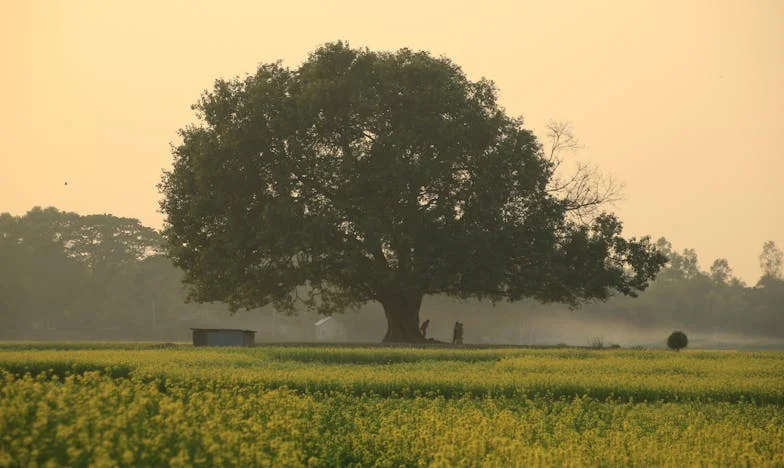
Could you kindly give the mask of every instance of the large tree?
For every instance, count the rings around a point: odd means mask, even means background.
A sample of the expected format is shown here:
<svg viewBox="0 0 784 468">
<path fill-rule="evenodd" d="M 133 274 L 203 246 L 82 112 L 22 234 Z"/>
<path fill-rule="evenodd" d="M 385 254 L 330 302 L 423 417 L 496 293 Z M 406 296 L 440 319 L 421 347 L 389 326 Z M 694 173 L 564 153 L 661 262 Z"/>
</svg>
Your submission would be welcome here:
<svg viewBox="0 0 784 468">
<path fill-rule="evenodd" d="M 487 80 L 471 81 L 451 60 L 405 49 L 392 53 L 353 49 L 338 41 L 319 48 L 296 70 L 277 63 L 265 64 L 245 79 L 219 80 L 194 106 L 200 121 L 181 130 L 182 143 L 173 148 L 173 170 L 164 173 L 160 187 L 169 255 L 185 272 L 193 300 L 227 302 L 233 310 L 273 304 L 280 310 L 293 310 L 299 302 L 326 315 L 371 301 L 381 302 L 389 325 L 384 342 L 422 342 L 418 324 L 423 295 L 445 293 L 456 297 L 517 300 L 526 297 L 575 305 L 589 299 L 606 299 L 615 292 L 632 295 L 644 288 L 666 260 L 647 239 L 622 239 L 620 221 L 611 215 L 599 212 L 587 219 L 568 215 L 576 207 L 574 191 L 553 190 L 554 163 L 532 133 L 498 106 L 495 85 Z"/>
</svg>

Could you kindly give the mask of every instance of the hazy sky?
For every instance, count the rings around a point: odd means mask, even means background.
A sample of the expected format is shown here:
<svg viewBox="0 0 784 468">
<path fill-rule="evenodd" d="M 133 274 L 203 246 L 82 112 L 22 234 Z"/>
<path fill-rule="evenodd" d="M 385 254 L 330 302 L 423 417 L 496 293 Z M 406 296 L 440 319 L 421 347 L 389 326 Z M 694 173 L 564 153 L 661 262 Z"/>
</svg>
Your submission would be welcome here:
<svg viewBox="0 0 784 468">
<path fill-rule="evenodd" d="M 500 87 L 500 101 L 510 114 L 524 116 L 527 126 L 543 137 L 545 124 L 552 119 L 570 121 L 585 147 L 578 158 L 593 162 L 626 184 L 626 198 L 615 207 L 629 235 L 667 236 L 677 249 L 696 248 L 703 270 L 717 257 L 726 257 L 737 274 L 750 283 L 759 277 L 758 255 L 766 239 L 784 247 L 784 33 L 784 0 L 650 1 L 534 1 L 482 2 L 438 1 L 352 2 L 64 1 L 0 0 L 0 212 L 22 214 L 37 204 L 83 213 L 107 213 L 138 218 L 153 227 L 161 227 L 156 184 L 171 161 L 169 144 L 177 139 L 176 131 L 194 119 L 190 106 L 215 79 L 253 72 L 258 64 L 282 59 L 287 66 L 297 67 L 310 51 L 327 41 L 348 40 L 351 46 L 387 50 L 409 47 L 451 57 L 473 80 L 486 76 Z"/>
</svg>

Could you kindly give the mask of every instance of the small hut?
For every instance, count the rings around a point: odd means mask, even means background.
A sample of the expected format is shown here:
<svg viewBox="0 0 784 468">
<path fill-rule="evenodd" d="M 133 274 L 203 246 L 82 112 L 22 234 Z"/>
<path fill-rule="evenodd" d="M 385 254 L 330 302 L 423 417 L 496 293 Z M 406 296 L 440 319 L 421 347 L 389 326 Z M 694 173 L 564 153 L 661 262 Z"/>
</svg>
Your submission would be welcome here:
<svg viewBox="0 0 784 468">
<path fill-rule="evenodd" d="M 254 346 L 255 335 L 256 331 L 237 329 L 211 329 L 191 328 L 193 335 L 193 346 Z"/>
</svg>

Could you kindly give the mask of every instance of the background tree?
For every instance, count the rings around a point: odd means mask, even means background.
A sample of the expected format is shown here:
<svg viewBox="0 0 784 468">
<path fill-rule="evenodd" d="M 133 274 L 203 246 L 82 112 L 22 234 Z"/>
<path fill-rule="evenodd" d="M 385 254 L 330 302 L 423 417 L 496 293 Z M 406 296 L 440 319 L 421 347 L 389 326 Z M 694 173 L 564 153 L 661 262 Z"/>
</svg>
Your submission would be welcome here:
<svg viewBox="0 0 784 468">
<path fill-rule="evenodd" d="M 712 280 L 717 283 L 724 284 L 729 283 L 732 278 L 732 269 L 729 265 L 728 260 L 723 258 L 719 258 L 714 261 L 710 268 L 710 275 Z"/>
<path fill-rule="evenodd" d="M 36 207 L 21 218 L 4 214 L 0 216 L 0 281 L 5 296 L 0 303 L 2 319 L 7 327 L 14 329 L 26 322 L 33 322 L 37 328 L 52 328 L 72 318 L 83 299 L 82 294 L 85 276 L 79 265 L 65 250 L 70 227 L 78 215 L 65 213 L 52 208 L 43 209 Z M 24 312 L 33 310 L 37 312 L 33 318 Z"/>
<path fill-rule="evenodd" d="M 496 102 L 496 89 L 490 80 L 470 81 L 452 61 L 405 49 L 390 54 L 353 49 L 339 42 L 318 49 L 295 71 L 276 63 L 263 65 L 247 79 L 221 80 L 195 104 L 201 123 L 181 130 L 182 144 L 173 149 L 174 169 L 164 174 L 160 188 L 164 196 L 161 206 L 168 219 L 164 230 L 171 259 L 184 270 L 195 301 L 225 301 L 235 310 L 273 304 L 280 310 L 293 310 L 297 301 L 326 315 L 376 300 L 384 307 L 388 328 L 384 341 L 420 342 L 419 311 L 424 295 L 443 293 L 459 297 L 518 300 L 525 297 L 576 305 L 587 299 L 605 299 L 615 292 L 631 295 L 645 288 L 665 260 L 648 241 L 621 238 L 621 224 L 613 215 L 598 213 L 583 222 L 569 218 L 575 196 L 559 196 L 551 184 L 555 165 L 520 119 L 507 116 Z"/>
<path fill-rule="evenodd" d="M 0 322 L 9 333 L 42 332 L 80 332 L 103 338 L 120 337 L 128 338 L 144 336 L 152 320 L 148 319 L 151 306 L 150 298 L 156 295 L 177 297 L 174 301 L 165 301 L 168 306 L 182 303 L 181 273 L 158 251 L 163 241 L 157 232 L 134 219 L 103 215 L 82 216 L 49 208 L 35 207 L 23 216 L 0 215 L 0 299 Z M 147 277 L 156 279 L 157 283 L 146 283 Z"/>
<path fill-rule="evenodd" d="M 148 309 L 148 299 L 141 294 L 136 280 L 141 263 L 148 257 L 158 254 L 163 241 L 159 233 L 151 228 L 144 226 L 136 219 L 103 214 L 79 216 L 73 220 L 65 240 L 66 254 L 80 263 L 89 279 L 90 288 L 84 293 L 91 298 L 91 308 L 101 313 L 87 312 L 95 317 L 91 320 L 106 329 L 113 328 L 119 330 L 131 328 L 145 328 L 134 318 Z M 134 310 L 138 312 L 128 317 L 128 312 Z"/>
<path fill-rule="evenodd" d="M 754 312 L 753 316 L 759 327 L 765 324 L 774 324 L 780 325 L 784 320 L 784 277 L 782 273 L 782 264 L 784 260 L 784 254 L 776 245 L 774 241 L 766 241 L 759 257 L 762 275 L 756 286 L 749 294 Z"/>
<path fill-rule="evenodd" d="M 95 215 L 78 216 L 71 221 L 70 229 L 65 238 L 68 254 L 84 265 L 92 272 L 98 276 L 109 276 L 118 272 L 125 266 L 138 262 L 151 255 L 160 253 L 163 241 L 159 234 L 154 229 L 144 226 L 136 219 L 103 214 Z"/>
<path fill-rule="evenodd" d="M 782 263 L 784 260 L 784 254 L 776 245 L 774 241 L 767 241 L 763 244 L 763 248 L 759 257 L 760 265 L 763 272 L 763 275 L 771 278 L 782 278 Z"/>
</svg>

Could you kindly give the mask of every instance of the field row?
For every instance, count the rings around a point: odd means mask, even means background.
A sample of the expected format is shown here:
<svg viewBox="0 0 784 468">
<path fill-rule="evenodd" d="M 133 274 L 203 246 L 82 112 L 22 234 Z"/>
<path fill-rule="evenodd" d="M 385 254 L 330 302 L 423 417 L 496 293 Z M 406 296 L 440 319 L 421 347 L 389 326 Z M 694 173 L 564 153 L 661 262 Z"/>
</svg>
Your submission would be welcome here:
<svg viewBox="0 0 784 468">
<path fill-rule="evenodd" d="M 561 466 L 784 466 L 784 353 L 770 352 L 556 349 L 338 348 L 300 347 L 207 348 L 129 344 L 114 348 L 106 344 L 26 344 L 0 344 L 0 466 L 159 466 Z"/>
<path fill-rule="evenodd" d="M 247 386 L 260 390 L 287 388 L 303 393 L 338 392 L 353 395 L 458 397 L 463 395 L 484 396 L 570 398 L 578 396 L 629 401 L 750 401 L 755 403 L 784 405 L 784 354 L 775 352 L 689 351 L 676 353 L 667 351 L 546 349 L 530 350 L 356 349 L 285 348 L 211 349 L 179 347 L 174 349 L 76 350 L 0 350 L 0 367 L 17 376 L 41 373 L 59 375 L 96 371 L 115 377 L 135 377 L 164 386 L 169 383 L 186 382 L 200 388 Z"/>
<path fill-rule="evenodd" d="M 578 397 L 570 399 L 467 398 L 389 398 L 341 394 L 305 394 L 283 389 L 263 391 L 244 385 L 207 390 L 194 388 L 186 382 L 169 384 L 163 393 L 156 384 L 144 382 L 135 377 L 116 379 L 90 371 L 82 375 L 65 377 L 16 377 L 5 372 L 0 381 L 0 465 L 117 466 L 250 466 L 539 466 L 543 465 L 590 466 L 784 466 L 784 414 L 778 408 L 748 403 L 633 403 Z"/>
</svg>

